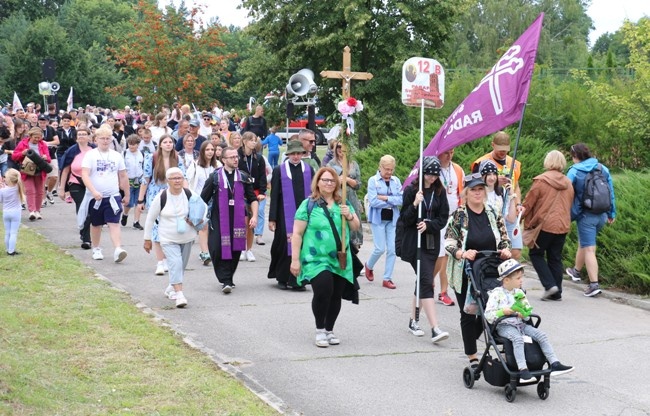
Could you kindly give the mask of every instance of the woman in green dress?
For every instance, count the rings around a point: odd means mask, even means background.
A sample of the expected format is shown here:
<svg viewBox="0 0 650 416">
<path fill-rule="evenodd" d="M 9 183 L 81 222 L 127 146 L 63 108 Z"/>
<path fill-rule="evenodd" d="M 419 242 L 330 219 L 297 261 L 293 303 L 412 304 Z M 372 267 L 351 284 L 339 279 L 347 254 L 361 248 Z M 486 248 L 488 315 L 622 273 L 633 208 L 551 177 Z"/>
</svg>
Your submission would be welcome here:
<svg viewBox="0 0 650 416">
<path fill-rule="evenodd" d="M 341 240 L 342 217 L 346 217 L 347 223 L 346 234 L 360 229 L 360 221 L 353 208 L 342 204 L 339 179 L 334 169 L 326 166 L 317 171 L 312 181 L 311 196 L 302 203 L 296 212 L 291 243 L 292 262 L 289 270 L 296 276 L 298 285 L 310 283 L 313 291 L 312 308 L 316 325 L 316 346 L 323 347 L 340 344 L 339 340 L 332 331 L 340 310 L 343 291 L 347 284 L 354 284 L 352 268 L 352 259 L 347 237 Z M 337 254 L 337 240 L 342 242 L 347 258 L 345 267 L 341 268 Z"/>
<path fill-rule="evenodd" d="M 361 187 L 361 175 L 359 166 L 357 162 L 348 159 L 348 174 L 345 179 L 347 183 L 347 199 L 354 210 L 360 216 L 362 210 L 362 206 L 359 200 L 356 192 Z M 343 153 L 342 144 L 335 139 L 332 144 L 333 148 L 333 157 L 327 166 L 332 167 L 339 176 L 339 181 L 343 180 L 342 174 L 343 170 Z M 350 234 L 351 243 L 359 250 L 363 242 L 363 231 L 360 226 L 359 230 L 353 231 Z"/>
</svg>

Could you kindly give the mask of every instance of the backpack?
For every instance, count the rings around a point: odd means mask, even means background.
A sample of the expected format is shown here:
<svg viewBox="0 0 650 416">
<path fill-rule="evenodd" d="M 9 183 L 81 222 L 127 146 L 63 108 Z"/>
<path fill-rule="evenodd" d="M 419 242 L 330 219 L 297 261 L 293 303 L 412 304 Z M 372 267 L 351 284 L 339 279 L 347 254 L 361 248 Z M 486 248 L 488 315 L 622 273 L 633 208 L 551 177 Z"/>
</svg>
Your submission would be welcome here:
<svg viewBox="0 0 650 416">
<path fill-rule="evenodd" d="M 611 201 L 609 185 L 601 164 L 597 164 L 599 165 L 591 171 L 587 173 L 584 179 L 584 186 L 582 198 L 582 207 L 586 210 L 592 213 L 597 214 L 608 212 L 611 210 Z"/>
<path fill-rule="evenodd" d="M 182 188 L 188 200 L 189 208 L 187 219 L 198 232 L 203 229 L 207 223 L 207 221 L 202 221 L 207 209 L 207 206 L 199 196 L 194 196 L 190 190 L 186 188 Z M 162 211 L 166 205 L 167 197 L 167 189 L 162 191 L 160 198 L 160 210 Z"/>
</svg>

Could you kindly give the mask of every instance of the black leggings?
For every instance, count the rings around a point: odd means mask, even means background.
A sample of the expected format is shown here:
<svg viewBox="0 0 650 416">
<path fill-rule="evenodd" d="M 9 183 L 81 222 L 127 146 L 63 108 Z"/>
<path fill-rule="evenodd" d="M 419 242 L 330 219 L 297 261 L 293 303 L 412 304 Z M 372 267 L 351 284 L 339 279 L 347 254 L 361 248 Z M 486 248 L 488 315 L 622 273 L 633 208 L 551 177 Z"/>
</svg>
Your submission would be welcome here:
<svg viewBox="0 0 650 416">
<path fill-rule="evenodd" d="M 313 290 L 312 309 L 315 319 L 316 328 L 321 329 L 325 328 L 328 331 L 332 331 L 341 308 L 341 301 L 344 288 L 347 280 L 329 271 L 322 271 L 310 281 Z"/>
<path fill-rule="evenodd" d="M 481 337 L 483 329 L 483 325 L 482 321 L 478 315 L 472 315 L 468 314 L 463 311 L 465 304 L 469 279 L 463 271 L 462 284 L 462 289 L 461 293 L 456 293 L 456 297 L 460 312 L 461 317 L 460 318 L 461 332 L 463 341 L 465 354 L 469 356 L 477 353 L 477 345 L 476 340 Z"/>
<path fill-rule="evenodd" d="M 73 183 L 68 185 L 70 195 L 74 202 L 76 208 L 76 212 L 78 212 L 81 206 L 86 190 L 85 186 Z M 80 239 L 84 242 L 90 242 L 90 216 L 88 215 L 84 223 L 84 227 L 80 231 Z"/>
</svg>

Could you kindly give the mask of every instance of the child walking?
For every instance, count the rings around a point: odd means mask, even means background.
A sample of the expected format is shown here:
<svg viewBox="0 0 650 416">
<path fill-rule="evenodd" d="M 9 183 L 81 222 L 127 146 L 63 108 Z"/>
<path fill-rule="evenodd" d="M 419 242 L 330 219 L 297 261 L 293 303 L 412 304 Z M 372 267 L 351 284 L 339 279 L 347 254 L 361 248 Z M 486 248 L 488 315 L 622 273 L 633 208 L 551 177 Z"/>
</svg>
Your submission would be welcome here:
<svg viewBox="0 0 650 416">
<path fill-rule="evenodd" d="M 573 371 L 573 367 L 561 364 L 554 352 L 546 334 L 542 331 L 524 322 L 530 317 L 523 318 L 521 313 L 513 311 L 512 307 L 515 302 L 515 295 L 519 293 L 524 296 L 522 300 L 525 307 L 531 306 L 521 288 L 523 281 L 523 265 L 511 258 L 498 266 L 499 278 L 503 285 L 490 291 L 485 313 L 486 320 L 491 324 L 497 319 L 503 316 L 510 316 L 498 324 L 496 329 L 499 336 L 509 339 L 513 345 L 513 350 L 520 374 L 520 383 L 535 381 L 528 369 L 524 351 L 524 335 L 529 336 L 539 344 L 546 358 L 551 365 L 552 374 L 557 375 L 563 374 Z"/>
<path fill-rule="evenodd" d="M 126 227 L 128 220 L 130 209 L 136 207 L 139 196 L 143 173 L 144 154 L 139 149 L 140 139 L 137 135 L 133 134 L 127 138 L 127 144 L 128 148 L 124 150 L 123 154 L 129 182 L 130 194 L 129 204 L 124 207 L 124 211 L 121 218 L 121 225 Z M 134 219 L 133 228 L 140 230 L 144 229 L 140 224 L 141 211 L 135 208 L 134 213 Z"/>
<path fill-rule="evenodd" d="M 16 247 L 18 231 L 21 221 L 21 205 L 25 200 L 25 193 L 24 186 L 21 180 L 20 173 L 15 169 L 7 169 L 5 176 L 4 186 L 0 183 L 0 202 L 3 208 L 3 218 L 5 230 L 5 238 L 4 240 L 7 254 L 11 256 L 21 254 L 16 251 Z"/>
</svg>

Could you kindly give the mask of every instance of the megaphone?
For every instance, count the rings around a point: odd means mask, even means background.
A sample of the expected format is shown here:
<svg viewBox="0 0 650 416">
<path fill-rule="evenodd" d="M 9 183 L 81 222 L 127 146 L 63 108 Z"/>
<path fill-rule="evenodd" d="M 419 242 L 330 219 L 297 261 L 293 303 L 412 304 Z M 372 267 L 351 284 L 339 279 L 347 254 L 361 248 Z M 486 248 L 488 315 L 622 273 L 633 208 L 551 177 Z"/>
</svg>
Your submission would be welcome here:
<svg viewBox="0 0 650 416">
<path fill-rule="evenodd" d="M 59 91 L 60 89 L 60 84 L 58 82 L 55 82 L 51 83 L 51 91 L 55 93 Z"/>
<path fill-rule="evenodd" d="M 309 93 L 317 93 L 317 86 L 314 81 L 314 73 L 309 69 L 304 68 L 295 74 L 291 76 L 287 85 L 286 89 L 288 93 L 298 96 L 303 96 Z"/>
</svg>

